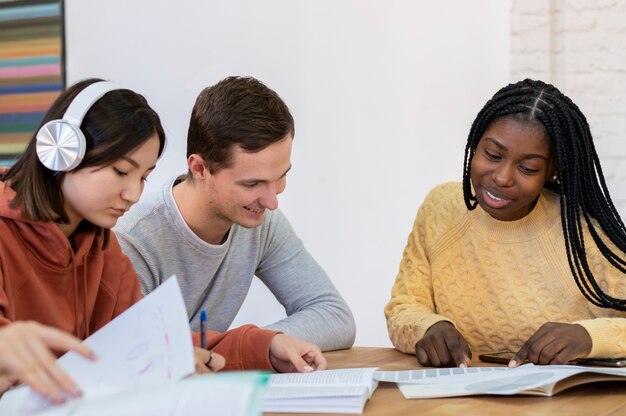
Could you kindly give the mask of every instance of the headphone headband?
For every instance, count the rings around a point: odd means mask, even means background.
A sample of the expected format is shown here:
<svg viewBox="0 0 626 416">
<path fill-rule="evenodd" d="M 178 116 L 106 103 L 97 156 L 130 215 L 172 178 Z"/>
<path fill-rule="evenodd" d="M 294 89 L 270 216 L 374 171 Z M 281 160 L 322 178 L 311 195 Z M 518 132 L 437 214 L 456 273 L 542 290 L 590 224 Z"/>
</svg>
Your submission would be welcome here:
<svg viewBox="0 0 626 416">
<path fill-rule="evenodd" d="M 41 127 L 36 136 L 36 150 L 39 159 L 44 166 L 53 171 L 69 171 L 77 167 L 83 159 L 86 149 L 86 141 L 83 133 L 80 128 L 84 117 L 89 110 L 102 96 L 111 91 L 121 89 L 117 84 L 106 81 L 99 81 L 88 86 L 79 93 L 71 102 L 62 119 L 52 120 Z"/>
<path fill-rule="evenodd" d="M 113 90 L 121 89 L 121 87 L 114 83 L 107 81 L 100 81 L 90 85 L 81 91 L 73 100 L 70 104 L 63 117 L 64 120 L 79 127 L 82 123 L 83 118 L 91 107 L 103 96 L 107 93 Z"/>
</svg>

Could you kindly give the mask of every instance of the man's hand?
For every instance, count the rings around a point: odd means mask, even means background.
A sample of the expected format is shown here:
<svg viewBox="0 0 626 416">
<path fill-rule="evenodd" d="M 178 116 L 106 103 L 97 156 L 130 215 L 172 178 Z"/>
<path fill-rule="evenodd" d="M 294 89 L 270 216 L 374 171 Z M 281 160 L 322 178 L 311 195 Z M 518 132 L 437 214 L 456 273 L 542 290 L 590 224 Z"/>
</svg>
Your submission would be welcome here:
<svg viewBox="0 0 626 416">
<path fill-rule="evenodd" d="M 537 364 L 565 364 L 577 358 L 582 358 L 587 356 L 591 350 L 592 346 L 592 341 L 590 335 L 581 325 L 575 324 L 549 322 L 542 325 L 525 343 L 510 362 L 508 366 L 516 367 L 526 362 L 531 362 Z"/>
<path fill-rule="evenodd" d="M 221 355 L 212 351 L 196 347 L 194 347 L 195 373 L 198 374 L 205 374 L 220 371 L 225 365 L 225 358 Z"/>
<path fill-rule="evenodd" d="M 457 329 L 449 322 L 442 321 L 435 324 L 428 329 L 424 335 L 415 345 L 415 351 L 417 360 L 421 366 L 448 367 L 456 366 L 465 367 L 470 365 L 472 354 L 466 341 Z"/>
<path fill-rule="evenodd" d="M 60 403 L 64 401 L 68 394 L 73 397 L 79 397 L 80 393 L 76 385 L 57 363 L 56 357 L 52 350 L 59 352 L 74 351 L 91 360 L 95 359 L 93 352 L 77 338 L 56 328 L 45 326 L 35 322 L 24 322 L 18 321 L 0 328 L 0 386 L 6 389 L 15 382 L 22 382 L 29 385 L 34 391 L 56 403 Z"/>
<path fill-rule="evenodd" d="M 319 347 L 315 345 L 289 336 L 285 334 L 278 334 L 273 337 L 270 348 L 270 360 L 275 370 L 282 373 L 293 372 L 310 372 L 316 370 L 323 370 L 327 368 L 327 363 Z"/>
</svg>

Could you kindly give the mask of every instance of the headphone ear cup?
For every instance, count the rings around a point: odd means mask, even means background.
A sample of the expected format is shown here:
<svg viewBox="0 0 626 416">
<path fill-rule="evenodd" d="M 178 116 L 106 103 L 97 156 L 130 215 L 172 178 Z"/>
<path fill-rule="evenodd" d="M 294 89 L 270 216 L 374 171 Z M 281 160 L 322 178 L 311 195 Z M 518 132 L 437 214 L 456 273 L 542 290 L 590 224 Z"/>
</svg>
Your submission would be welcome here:
<svg viewBox="0 0 626 416">
<path fill-rule="evenodd" d="M 36 136 L 36 149 L 37 155 L 41 163 L 47 168 L 53 171 L 57 171 L 66 172 L 74 169 L 80 164 L 84 156 L 86 148 L 86 141 L 83 133 L 79 127 L 64 120 L 52 120 L 41 127 Z"/>
</svg>

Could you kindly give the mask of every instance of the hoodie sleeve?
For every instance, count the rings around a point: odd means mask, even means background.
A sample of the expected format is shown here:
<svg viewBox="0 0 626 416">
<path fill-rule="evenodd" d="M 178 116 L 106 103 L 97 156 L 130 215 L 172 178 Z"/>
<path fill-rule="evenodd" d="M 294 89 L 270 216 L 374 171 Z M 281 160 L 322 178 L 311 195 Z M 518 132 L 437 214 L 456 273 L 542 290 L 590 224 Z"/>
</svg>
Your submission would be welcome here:
<svg viewBox="0 0 626 416">
<path fill-rule="evenodd" d="M 212 331 L 207 331 L 207 348 L 225 357 L 226 363 L 224 370 L 274 370 L 269 358 L 270 347 L 273 337 L 280 332 L 262 329 L 252 325 L 244 325 L 244 326 L 233 329 L 223 333 Z M 192 333 L 193 343 L 197 348 L 200 344 L 200 333 Z"/>
<path fill-rule="evenodd" d="M 9 308 L 9 302 L 7 294 L 4 288 L 4 277 L 1 266 L 0 264 L 0 327 L 10 324 L 12 321 L 6 317 L 7 313 L 6 312 Z"/>
</svg>

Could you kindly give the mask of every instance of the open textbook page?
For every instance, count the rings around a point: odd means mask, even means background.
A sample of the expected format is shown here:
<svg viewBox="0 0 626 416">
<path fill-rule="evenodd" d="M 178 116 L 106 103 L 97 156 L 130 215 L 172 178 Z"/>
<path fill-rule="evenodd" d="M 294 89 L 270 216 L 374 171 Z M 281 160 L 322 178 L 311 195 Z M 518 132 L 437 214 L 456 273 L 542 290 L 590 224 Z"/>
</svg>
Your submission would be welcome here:
<svg viewBox="0 0 626 416">
<path fill-rule="evenodd" d="M 0 414 L 60 414 L 77 413 L 82 415 L 115 414 L 176 414 L 176 412 L 162 412 L 169 406 L 179 405 L 187 408 L 201 403 L 210 404 L 212 399 L 206 395 L 195 396 L 202 386 L 213 381 L 195 377 L 177 386 L 173 383 L 194 372 L 194 358 L 191 334 L 186 310 L 176 277 L 172 276 L 154 291 L 84 341 L 95 353 L 97 360 L 92 362 L 73 352 L 66 353 L 58 360 L 59 364 L 77 384 L 83 393 L 82 398 L 70 399 L 62 406 L 56 405 L 36 394 L 27 386 L 12 389 L 3 395 L 0 401 Z M 238 392 L 244 397 L 255 397 L 257 382 L 254 378 L 248 393 Z M 118 413 L 102 413 L 110 409 L 119 409 Z M 140 408 L 154 410 L 145 413 L 139 412 Z M 151 402 L 162 407 L 152 407 Z M 239 381 L 237 385 L 247 384 Z M 229 414 L 247 414 L 234 412 Z"/>
<path fill-rule="evenodd" d="M 372 377 L 377 368 L 352 368 L 348 369 L 325 370 L 308 373 L 286 374 L 271 374 L 269 385 L 263 400 L 262 408 L 263 412 L 316 413 L 362 413 L 366 402 L 376 389 L 379 382 Z"/>
<path fill-rule="evenodd" d="M 486 367 L 452 368 L 399 371 L 380 371 L 375 373 L 374 377 L 380 381 L 395 382 L 406 399 L 464 396 L 484 394 L 503 395 L 513 395 L 518 394 L 551 396 L 567 388 L 582 384 L 598 381 L 618 380 L 626 381 L 626 368 L 587 367 L 570 365 L 538 366 L 527 364 L 513 369 L 506 367 Z"/>
</svg>

